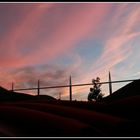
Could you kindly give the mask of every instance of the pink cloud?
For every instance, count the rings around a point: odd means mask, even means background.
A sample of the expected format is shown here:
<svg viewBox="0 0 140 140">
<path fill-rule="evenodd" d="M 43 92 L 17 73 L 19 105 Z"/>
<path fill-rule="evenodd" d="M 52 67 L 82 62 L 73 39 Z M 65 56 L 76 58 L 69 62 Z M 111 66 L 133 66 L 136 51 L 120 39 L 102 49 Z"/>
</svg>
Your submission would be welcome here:
<svg viewBox="0 0 140 140">
<path fill-rule="evenodd" d="M 23 19 L 14 24 L 16 25 L 5 35 L 5 36 L 1 44 L 2 48 L 0 49 L 5 52 L 3 52 L 4 55 L 1 60 L 1 64 L 6 67 L 8 67 L 15 66 L 13 67 L 25 65 L 24 58 L 25 57 L 22 57 L 20 50 L 22 47 L 22 42 L 23 44 L 25 39 L 27 41 L 32 40 L 33 42 L 33 34 L 37 33 L 36 32 L 35 26 L 38 21 L 42 18 L 44 12 L 48 12 L 46 11 L 54 5 L 51 3 L 48 4 L 35 4 L 30 5 L 33 9 L 23 17 L 21 18 Z M 24 46 L 25 48 L 27 47 L 25 46 Z M 23 8 L 22 10 L 24 10 Z M 7 48 L 9 49 L 6 49 Z"/>
<path fill-rule="evenodd" d="M 81 40 L 88 35 L 91 31 L 91 30 L 96 32 L 100 25 L 100 23 L 104 18 L 104 17 L 107 13 L 109 9 L 110 5 L 102 4 L 86 4 L 82 6 L 77 8 L 79 8 L 78 10 L 76 7 L 76 10 L 71 8 L 71 12 L 68 17 L 62 20 L 55 32 L 51 34 L 51 36 L 42 43 L 40 44 L 41 48 L 40 50 L 36 50 L 34 53 L 35 56 L 39 56 L 33 61 L 40 61 L 40 58 L 45 59 L 47 55 L 47 57 L 46 62 L 48 58 L 49 59 L 56 57 L 58 55 L 62 54 L 67 51 L 68 51 L 69 48 L 74 47 L 77 42 Z M 95 19 L 96 17 L 96 21 Z"/>
<path fill-rule="evenodd" d="M 46 13 L 49 8 L 53 8 L 54 4 L 41 4 L 37 6 L 36 5 L 34 10 L 25 17 L 23 19 L 18 25 L 20 25 L 14 28 L 4 42 L 8 41 L 4 46 L 8 47 L 8 51 L 5 53 L 9 55 L 8 56 L 7 58 L 3 57 L 3 61 L 1 61 L 1 64 L 6 67 L 7 66 L 13 66 L 15 67 L 28 65 L 32 64 L 36 64 L 40 62 L 45 62 L 62 54 L 72 47 L 79 41 L 88 35 L 91 31 L 91 30 L 96 32 L 96 31 L 99 27 L 100 21 L 101 23 L 104 17 L 107 13 L 111 4 L 110 5 L 106 4 L 81 4 L 81 6 L 74 7 L 70 6 L 68 6 L 70 12 L 68 13 L 68 17 L 65 16 L 65 18 L 61 20 L 56 29 L 55 32 L 49 33 L 47 37 L 42 40 L 38 40 L 37 32 L 36 31 L 42 23 L 40 23 L 40 21 Z M 26 54 L 25 58 L 20 50 L 26 48 L 26 46 L 22 46 L 22 44 L 26 42 L 27 46 L 29 40 L 31 43 L 31 39 L 32 41 L 31 45 L 35 45 L 35 47 L 36 48 L 31 47 L 32 51 L 27 56 Z M 37 27 L 33 25 L 36 23 Z M 10 62 L 9 64 L 9 60 L 10 58 Z M 37 43 L 38 46 L 36 46 Z M 60 7 L 61 9 L 61 4 Z M 47 19 L 50 20 L 52 19 Z"/>
</svg>

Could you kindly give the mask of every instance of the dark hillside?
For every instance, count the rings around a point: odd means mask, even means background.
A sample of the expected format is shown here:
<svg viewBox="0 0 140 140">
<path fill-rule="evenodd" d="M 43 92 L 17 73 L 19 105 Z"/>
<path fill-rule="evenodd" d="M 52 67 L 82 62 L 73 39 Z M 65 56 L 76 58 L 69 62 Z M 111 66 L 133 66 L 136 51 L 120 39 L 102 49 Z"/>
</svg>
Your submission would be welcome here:
<svg viewBox="0 0 140 140">
<path fill-rule="evenodd" d="M 15 92 L 10 91 L 2 87 L 0 87 L 0 102 L 7 102 L 12 101 L 10 102 L 17 101 L 27 100 L 40 99 L 53 100 L 57 100 L 56 99 L 50 96 L 46 95 L 35 96 L 23 93 Z"/>
<path fill-rule="evenodd" d="M 103 99 L 102 101 L 106 102 L 110 102 L 120 99 L 127 97 L 138 95 L 140 95 L 140 80 L 136 80 L 136 81 L 130 83 L 116 91 L 111 95 L 108 96 L 104 98 Z"/>
</svg>

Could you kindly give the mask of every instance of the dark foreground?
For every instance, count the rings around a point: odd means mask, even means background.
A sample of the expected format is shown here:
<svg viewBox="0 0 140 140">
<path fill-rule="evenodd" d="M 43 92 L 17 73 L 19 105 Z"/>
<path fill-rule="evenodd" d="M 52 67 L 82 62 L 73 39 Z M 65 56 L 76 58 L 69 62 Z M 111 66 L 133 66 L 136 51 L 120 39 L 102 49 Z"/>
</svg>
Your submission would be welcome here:
<svg viewBox="0 0 140 140">
<path fill-rule="evenodd" d="M 58 100 L 50 101 L 43 99 L 36 99 L 32 100 L 10 102 L 6 102 L 0 103 L 0 136 L 13 137 L 140 137 L 140 117 L 139 113 L 140 109 L 140 96 L 134 96 L 128 97 L 114 101 L 109 103 L 104 102 L 96 103 L 91 102 L 67 101 L 60 101 Z"/>
</svg>

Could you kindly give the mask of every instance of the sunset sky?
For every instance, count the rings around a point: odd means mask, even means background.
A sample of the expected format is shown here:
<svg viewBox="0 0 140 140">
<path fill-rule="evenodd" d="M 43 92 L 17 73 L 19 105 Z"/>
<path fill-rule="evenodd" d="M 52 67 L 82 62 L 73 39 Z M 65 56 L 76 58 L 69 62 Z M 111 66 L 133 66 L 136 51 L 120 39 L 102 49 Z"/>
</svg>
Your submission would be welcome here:
<svg viewBox="0 0 140 140">
<path fill-rule="evenodd" d="M 49 3 L 0 3 L 0 85 L 8 89 L 11 89 L 11 82 L 15 83 L 15 88 L 20 88 L 37 87 L 37 80 L 40 79 L 42 86 L 65 85 L 69 84 L 69 76 L 72 75 L 72 84 L 85 83 L 91 83 L 92 78 L 100 77 L 102 81 L 108 81 L 108 72 L 111 70 L 112 80 L 137 79 L 140 78 L 140 3 L 61 3 Z M 86 100 L 91 86 L 85 86 L 83 87 L 77 87 L 73 88 L 73 99 L 80 100 Z M 69 99 L 69 88 L 61 88 L 63 89 L 41 90 L 41 94 L 46 94 L 58 98 L 58 93 L 62 92 L 62 99 Z M 108 95 L 108 85 L 102 85 L 102 90 L 105 95 Z M 113 91 L 114 91 L 127 83 L 121 84 L 113 84 Z M 27 93 L 36 95 L 36 91 L 28 91 Z"/>
</svg>

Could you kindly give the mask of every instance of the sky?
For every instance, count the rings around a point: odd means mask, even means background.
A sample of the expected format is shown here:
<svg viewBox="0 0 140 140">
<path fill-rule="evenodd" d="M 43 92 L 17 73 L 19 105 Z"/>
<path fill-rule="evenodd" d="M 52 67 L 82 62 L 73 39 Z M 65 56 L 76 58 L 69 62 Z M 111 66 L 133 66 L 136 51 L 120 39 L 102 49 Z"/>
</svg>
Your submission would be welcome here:
<svg viewBox="0 0 140 140">
<path fill-rule="evenodd" d="M 101 82 L 108 81 L 108 72 L 111 71 L 112 80 L 140 79 L 140 65 L 139 61 L 140 47 L 140 3 L 99 3 L 95 2 L 87 3 L 54 3 L 46 3 L 48 2 L 40 3 L 26 3 L 0 3 L 0 85 L 8 89 L 11 89 L 11 83 L 14 82 L 14 88 L 24 88 L 37 87 L 37 81 L 40 80 L 40 86 L 46 86 L 65 85 L 69 84 L 69 77 L 71 74 L 72 80 L 72 84 L 91 83 L 92 79 L 97 77 L 97 76 L 101 78 Z M 69 88 L 62 88 L 60 89 L 51 89 L 41 90 L 41 94 L 50 95 L 59 99 L 59 93 L 61 93 L 61 98 L 67 100 L 69 99 Z M 88 96 L 90 86 L 85 86 L 81 87 L 72 87 L 73 95 L 73 100 L 87 100 L 87 94 Z M 102 91 L 105 96 L 109 96 L 108 85 L 102 85 Z M 112 84 L 114 91 L 128 83 Z M 27 91 L 28 94 L 36 95 L 38 91 Z"/>
</svg>

